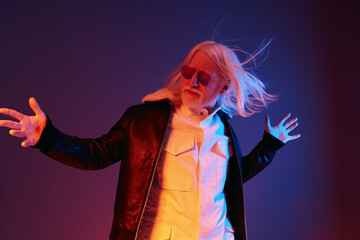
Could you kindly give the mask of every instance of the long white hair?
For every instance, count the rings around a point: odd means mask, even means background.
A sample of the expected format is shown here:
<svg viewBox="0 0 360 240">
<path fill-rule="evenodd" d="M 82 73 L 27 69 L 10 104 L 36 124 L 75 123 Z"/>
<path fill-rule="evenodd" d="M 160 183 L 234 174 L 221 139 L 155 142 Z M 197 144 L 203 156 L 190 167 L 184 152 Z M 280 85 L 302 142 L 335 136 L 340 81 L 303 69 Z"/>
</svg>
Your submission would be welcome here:
<svg viewBox="0 0 360 240">
<path fill-rule="evenodd" d="M 166 88 L 174 94 L 176 101 L 180 101 L 180 84 L 181 74 L 180 70 L 182 65 L 187 65 L 198 51 L 202 51 L 212 59 L 216 63 L 219 68 L 223 78 L 227 80 L 228 89 L 218 97 L 217 103 L 225 113 L 232 115 L 238 114 L 244 117 L 248 117 L 255 113 L 260 112 L 262 109 L 267 107 L 268 103 L 276 99 L 276 95 L 269 94 L 265 90 L 265 85 L 255 76 L 251 73 L 244 70 L 243 66 L 254 60 L 254 58 L 262 52 L 264 48 L 257 51 L 241 64 L 235 52 L 240 50 L 236 48 L 232 49 L 223 44 L 212 41 L 204 41 L 192 48 L 183 62 L 170 76 L 170 82 Z"/>
</svg>

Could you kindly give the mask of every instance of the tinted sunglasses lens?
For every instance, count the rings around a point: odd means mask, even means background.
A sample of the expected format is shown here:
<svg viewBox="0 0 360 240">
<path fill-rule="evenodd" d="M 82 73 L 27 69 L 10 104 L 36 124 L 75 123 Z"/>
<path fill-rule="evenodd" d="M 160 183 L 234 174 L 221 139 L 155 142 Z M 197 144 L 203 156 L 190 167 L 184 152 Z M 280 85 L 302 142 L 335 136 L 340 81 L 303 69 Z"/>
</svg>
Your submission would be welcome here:
<svg viewBox="0 0 360 240">
<path fill-rule="evenodd" d="M 205 86 L 209 83 L 211 78 L 209 74 L 203 71 L 199 71 L 198 74 L 198 80 L 201 84 Z"/>
<path fill-rule="evenodd" d="M 196 71 L 196 70 L 187 65 L 184 65 L 183 67 L 182 65 L 181 72 L 184 78 L 185 77 L 187 79 L 193 78 L 192 77 Z"/>
</svg>

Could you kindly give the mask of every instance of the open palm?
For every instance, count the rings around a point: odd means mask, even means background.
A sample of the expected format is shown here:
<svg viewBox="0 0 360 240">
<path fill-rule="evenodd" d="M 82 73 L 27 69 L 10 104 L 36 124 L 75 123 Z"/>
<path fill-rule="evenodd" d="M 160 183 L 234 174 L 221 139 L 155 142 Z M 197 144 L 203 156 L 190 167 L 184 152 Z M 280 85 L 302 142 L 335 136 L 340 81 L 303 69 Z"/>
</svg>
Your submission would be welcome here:
<svg viewBox="0 0 360 240">
<path fill-rule="evenodd" d="M 35 116 L 28 116 L 17 111 L 12 109 L 4 108 L 0 108 L 0 113 L 7 115 L 14 118 L 20 122 L 8 120 L 0 120 L 0 127 L 6 127 L 10 128 L 9 134 L 16 137 L 25 139 L 21 144 L 22 147 L 34 146 L 39 140 L 42 132 L 45 127 L 47 119 L 45 114 L 40 108 L 35 98 L 29 98 L 29 104 L 33 111 L 35 112 Z"/>
<path fill-rule="evenodd" d="M 292 118 L 291 120 L 287 121 L 287 120 L 291 115 L 292 114 L 288 113 L 280 119 L 276 125 L 272 126 L 271 127 L 270 119 L 266 114 L 265 119 L 265 130 L 272 135 L 280 140 L 284 143 L 288 142 L 289 141 L 294 140 L 300 137 L 302 135 L 298 134 L 294 135 L 289 135 L 290 132 L 298 126 L 297 118 Z"/>
</svg>

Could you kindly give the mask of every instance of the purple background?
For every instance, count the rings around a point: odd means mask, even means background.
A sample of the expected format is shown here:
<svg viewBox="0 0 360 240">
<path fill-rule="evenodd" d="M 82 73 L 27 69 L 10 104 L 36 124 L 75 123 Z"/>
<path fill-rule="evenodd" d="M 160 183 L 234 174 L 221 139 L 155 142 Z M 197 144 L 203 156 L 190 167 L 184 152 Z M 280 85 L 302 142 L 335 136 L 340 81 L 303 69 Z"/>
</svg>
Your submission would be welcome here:
<svg viewBox="0 0 360 240">
<path fill-rule="evenodd" d="M 18 1 L 2 0 L 0 4 L 0 106 L 13 108 L 27 114 L 33 113 L 26 102 L 33 95 L 56 126 L 64 132 L 83 137 L 96 137 L 108 131 L 128 106 L 139 103 L 144 95 L 164 86 L 164 79 L 183 59 L 192 46 L 211 37 L 217 24 L 225 20 L 214 40 L 235 40 L 240 47 L 249 52 L 254 51 L 264 39 L 275 35 L 270 54 L 256 71 L 260 79 L 265 80 L 271 92 L 280 94 L 280 99 L 263 112 L 246 119 L 238 117 L 231 120 L 245 154 L 260 140 L 264 127 L 264 113 L 270 114 L 273 125 L 283 115 L 289 111 L 299 118 L 300 125 L 295 132 L 303 134 L 300 140 L 289 143 L 279 151 L 273 163 L 264 171 L 245 185 L 245 198 L 248 234 L 250 240 L 358 239 L 359 209 L 359 147 L 354 135 L 358 130 L 359 115 L 356 96 L 359 89 L 354 69 L 358 69 L 359 22 L 357 15 L 359 8 L 357 1 L 348 1 L 340 5 L 332 1 L 241 1 Z M 0 136 L 0 239 L 89 239 L 107 239 L 111 225 L 119 164 L 100 171 L 83 171 L 65 166 L 42 155 L 37 149 L 21 149 L 20 140 L 7 135 L 8 129 L 1 128 Z"/>
</svg>

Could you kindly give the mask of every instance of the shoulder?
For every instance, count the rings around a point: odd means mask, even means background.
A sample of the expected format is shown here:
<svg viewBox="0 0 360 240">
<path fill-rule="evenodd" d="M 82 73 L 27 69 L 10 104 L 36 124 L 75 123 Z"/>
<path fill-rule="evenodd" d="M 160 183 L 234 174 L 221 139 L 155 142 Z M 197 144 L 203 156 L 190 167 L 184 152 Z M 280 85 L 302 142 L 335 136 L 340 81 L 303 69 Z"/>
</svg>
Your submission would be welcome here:
<svg viewBox="0 0 360 240">
<path fill-rule="evenodd" d="M 125 111 L 128 112 L 135 112 L 133 113 L 145 112 L 154 111 L 152 112 L 170 111 L 171 109 L 171 103 L 169 100 L 165 99 L 166 100 L 156 101 L 147 102 L 140 104 L 131 106 Z"/>
<path fill-rule="evenodd" d="M 146 103 L 131 106 L 126 110 L 122 117 L 122 118 L 129 119 L 139 119 L 145 120 L 150 117 L 154 117 L 160 115 L 170 115 L 171 109 L 171 102 L 168 100 L 161 100 L 163 101 L 159 101 L 145 102 Z"/>
<path fill-rule="evenodd" d="M 222 122 L 225 126 L 227 128 L 231 127 L 230 126 L 230 124 L 228 120 L 231 118 L 231 115 L 230 115 L 226 113 L 220 109 L 217 113 L 217 114 L 220 118 Z"/>
<path fill-rule="evenodd" d="M 140 125 L 144 125 L 144 123 L 160 123 L 167 120 L 169 118 L 171 111 L 171 105 L 169 101 L 163 100 L 165 101 L 149 102 L 144 102 L 146 103 L 131 106 L 127 109 L 117 123 L 113 126 L 111 130 L 124 129 L 129 129 L 133 125 L 137 126 Z"/>
</svg>

